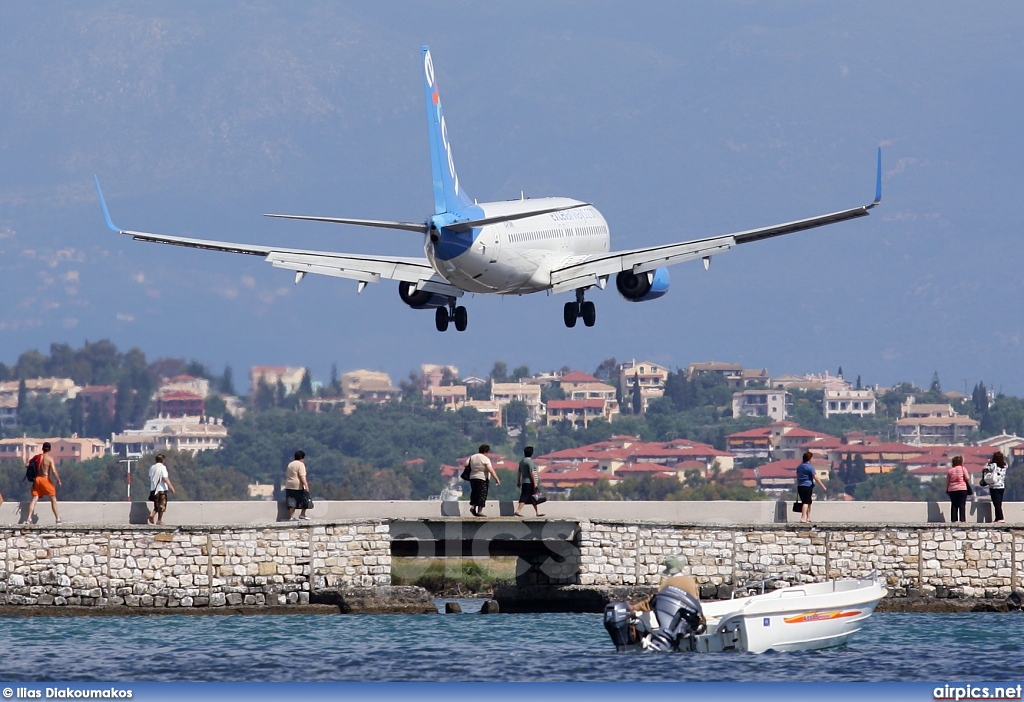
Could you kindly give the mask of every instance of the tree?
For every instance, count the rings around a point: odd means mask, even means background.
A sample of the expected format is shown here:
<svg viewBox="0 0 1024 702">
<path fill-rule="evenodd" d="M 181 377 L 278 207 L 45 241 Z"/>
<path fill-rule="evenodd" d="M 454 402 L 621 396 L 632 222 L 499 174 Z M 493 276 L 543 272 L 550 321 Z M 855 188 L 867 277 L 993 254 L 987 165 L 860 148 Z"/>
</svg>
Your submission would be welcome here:
<svg viewBox="0 0 1024 702">
<path fill-rule="evenodd" d="M 618 364 L 616 358 L 612 357 L 604 360 L 598 365 L 593 374 L 597 378 L 602 381 L 617 386 L 618 384 Z"/>
<path fill-rule="evenodd" d="M 235 395 L 236 393 L 233 383 L 233 373 L 231 365 L 226 365 L 219 383 L 219 390 L 222 395 L 231 396 Z"/>
<path fill-rule="evenodd" d="M 638 415 L 642 414 L 643 407 L 641 389 L 640 387 L 638 373 L 635 373 L 634 376 L 632 390 L 632 404 L 633 414 Z"/>
<path fill-rule="evenodd" d="M 253 406 L 256 411 L 261 412 L 268 410 L 275 405 L 274 391 L 268 384 L 263 376 L 260 376 L 255 389 L 252 400 Z"/>
<path fill-rule="evenodd" d="M 24 409 L 26 407 L 27 391 L 26 383 L 24 378 L 19 380 L 17 399 L 17 412 L 20 414 Z"/>
<path fill-rule="evenodd" d="M 490 378 L 492 382 L 505 382 L 508 380 L 507 373 L 507 364 L 503 361 L 500 360 L 495 362 L 490 374 Z"/>
<path fill-rule="evenodd" d="M 987 411 L 989 407 L 988 398 L 988 392 L 983 382 L 979 382 L 974 387 L 972 392 L 973 416 L 976 419 L 980 419 Z"/>
<path fill-rule="evenodd" d="M 837 377 L 841 378 L 845 377 L 843 375 L 843 371 L 842 366 L 839 366 L 837 373 Z"/>
<path fill-rule="evenodd" d="M 942 391 L 938 373 L 934 370 L 933 377 L 931 383 L 929 387 L 929 392 L 940 394 Z"/>
<path fill-rule="evenodd" d="M 313 393 L 312 385 L 311 374 L 307 367 L 304 371 L 302 379 L 298 390 L 298 394 L 300 397 L 307 398 L 312 397 Z"/>
<path fill-rule="evenodd" d="M 506 427 L 524 429 L 529 418 L 529 408 L 527 404 L 520 400 L 512 400 L 503 408 L 503 423 Z"/>
<path fill-rule="evenodd" d="M 530 374 L 529 367 L 526 365 L 522 365 L 517 367 L 513 370 L 512 379 L 517 381 L 523 378 L 527 378 Z"/>
<path fill-rule="evenodd" d="M 855 389 L 857 390 L 861 390 L 862 388 L 861 376 L 859 375 L 858 375 L 856 380 L 856 384 Z"/>
<path fill-rule="evenodd" d="M 223 418 L 227 413 L 227 406 L 223 397 L 216 393 L 209 394 L 205 401 L 205 412 L 207 416 L 219 418 Z"/>
<path fill-rule="evenodd" d="M 924 488 L 918 478 L 908 472 L 904 467 L 900 466 L 887 473 L 877 474 L 854 488 L 856 500 L 895 501 L 921 501 L 935 496 L 929 491 Z"/>
<path fill-rule="evenodd" d="M 566 396 L 564 390 L 558 385 L 553 384 L 548 386 L 542 386 L 541 393 L 541 401 L 545 404 L 551 400 L 564 400 Z"/>
<path fill-rule="evenodd" d="M 982 417 L 980 427 L 981 433 L 987 436 L 995 435 L 1004 432 L 1018 434 L 1024 433 L 1024 404 L 1021 399 L 1000 394 L 995 399 Z"/>
<path fill-rule="evenodd" d="M 342 395 L 342 390 L 339 378 L 337 364 L 332 362 L 330 380 L 328 387 L 323 392 L 324 396 L 331 397 L 338 397 Z"/>
</svg>

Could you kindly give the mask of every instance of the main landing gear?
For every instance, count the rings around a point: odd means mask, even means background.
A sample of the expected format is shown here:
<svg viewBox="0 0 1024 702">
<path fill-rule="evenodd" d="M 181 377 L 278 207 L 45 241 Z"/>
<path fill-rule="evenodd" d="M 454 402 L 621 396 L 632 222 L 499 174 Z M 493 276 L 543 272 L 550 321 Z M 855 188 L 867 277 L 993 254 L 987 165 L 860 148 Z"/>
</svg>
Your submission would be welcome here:
<svg viewBox="0 0 1024 702">
<path fill-rule="evenodd" d="M 566 303 L 564 307 L 564 321 L 566 326 L 570 328 L 574 327 L 578 318 L 582 318 L 586 327 L 593 327 L 596 321 L 596 308 L 593 302 L 584 300 L 584 289 L 576 289 L 576 301 Z"/>
<path fill-rule="evenodd" d="M 453 322 L 457 331 L 461 332 L 466 330 L 468 323 L 468 314 L 467 309 L 463 306 L 456 306 L 453 299 L 449 304 L 449 308 L 441 307 L 436 308 L 435 317 L 435 322 L 437 330 L 441 332 L 447 331 L 450 322 Z"/>
</svg>

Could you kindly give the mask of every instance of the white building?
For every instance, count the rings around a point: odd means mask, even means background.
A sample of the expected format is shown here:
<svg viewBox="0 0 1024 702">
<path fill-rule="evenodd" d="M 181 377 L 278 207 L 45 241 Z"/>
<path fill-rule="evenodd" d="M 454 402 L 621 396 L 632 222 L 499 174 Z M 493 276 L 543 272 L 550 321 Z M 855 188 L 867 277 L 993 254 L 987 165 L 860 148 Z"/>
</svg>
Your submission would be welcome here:
<svg viewBox="0 0 1024 702">
<path fill-rule="evenodd" d="M 16 425 L 17 421 L 17 397 L 10 397 L 0 396 L 0 427 L 7 427 Z"/>
<path fill-rule="evenodd" d="M 502 408 L 506 405 L 515 400 L 521 401 L 527 405 L 529 412 L 528 422 L 537 423 L 544 415 L 544 406 L 541 400 L 542 391 L 541 386 L 520 381 L 515 383 L 492 383 L 491 394 L 491 402 Z"/>
<path fill-rule="evenodd" d="M 260 366 L 252 366 L 250 373 L 250 383 L 254 394 L 261 380 L 273 389 L 279 381 L 283 384 L 286 394 L 293 394 L 298 391 L 305 373 L 305 369 L 300 367 Z"/>
<path fill-rule="evenodd" d="M 114 453 L 131 456 L 137 456 L 162 450 L 188 451 L 194 455 L 200 451 L 220 449 L 229 432 L 217 419 L 200 417 L 182 417 L 149 419 L 141 430 L 128 430 L 110 437 Z"/>
<path fill-rule="evenodd" d="M 825 418 L 836 415 L 853 415 L 864 416 L 876 414 L 876 399 L 873 390 L 832 390 L 828 389 L 824 391 L 823 404 L 823 413 Z"/>
<path fill-rule="evenodd" d="M 786 419 L 790 397 L 787 391 L 776 389 L 749 389 L 733 394 L 732 408 L 734 417 L 746 416 L 761 417 L 769 417 L 777 422 Z"/>
</svg>

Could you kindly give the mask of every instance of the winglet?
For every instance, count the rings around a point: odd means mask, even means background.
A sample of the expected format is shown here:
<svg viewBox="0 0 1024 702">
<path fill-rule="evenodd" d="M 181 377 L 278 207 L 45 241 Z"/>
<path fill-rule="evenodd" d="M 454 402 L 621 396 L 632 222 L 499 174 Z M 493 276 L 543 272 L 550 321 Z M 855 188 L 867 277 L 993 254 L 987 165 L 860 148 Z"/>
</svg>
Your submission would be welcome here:
<svg viewBox="0 0 1024 702">
<path fill-rule="evenodd" d="M 867 207 L 870 208 L 877 206 L 881 202 L 882 186 L 881 150 L 881 147 L 878 147 L 876 180 L 876 185 L 875 200 Z"/>
<path fill-rule="evenodd" d="M 99 184 L 98 177 L 94 174 L 94 178 L 100 202 L 107 225 L 111 230 L 119 234 L 122 230 L 113 223 L 110 216 L 109 211 Z"/>
</svg>

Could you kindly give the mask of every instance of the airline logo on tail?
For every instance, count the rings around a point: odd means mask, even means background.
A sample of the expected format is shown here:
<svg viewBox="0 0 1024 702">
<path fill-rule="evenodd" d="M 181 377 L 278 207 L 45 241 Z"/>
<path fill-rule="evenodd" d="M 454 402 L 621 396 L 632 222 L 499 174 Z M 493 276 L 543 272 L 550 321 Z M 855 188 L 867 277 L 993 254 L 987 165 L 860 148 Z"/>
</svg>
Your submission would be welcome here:
<svg viewBox="0 0 1024 702">
<path fill-rule="evenodd" d="M 445 119 L 441 107 L 439 94 L 435 84 L 434 70 L 430 53 L 428 49 L 424 54 L 424 65 L 425 77 L 428 87 L 432 90 L 431 99 L 436 111 L 436 118 L 440 126 L 440 133 L 443 147 L 446 153 L 449 172 L 453 182 L 454 194 L 459 195 L 459 182 L 454 165 L 451 147 L 448 139 Z"/>
</svg>

